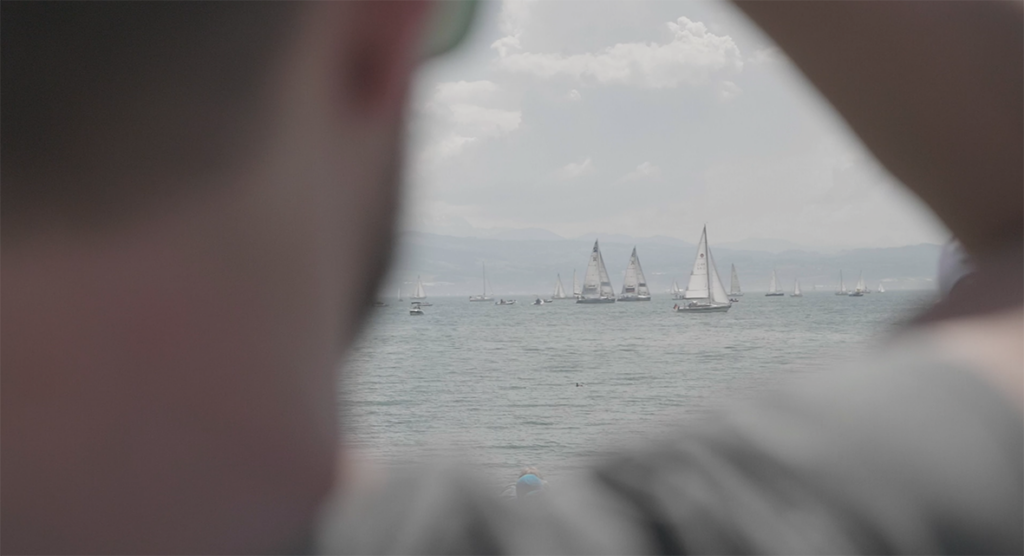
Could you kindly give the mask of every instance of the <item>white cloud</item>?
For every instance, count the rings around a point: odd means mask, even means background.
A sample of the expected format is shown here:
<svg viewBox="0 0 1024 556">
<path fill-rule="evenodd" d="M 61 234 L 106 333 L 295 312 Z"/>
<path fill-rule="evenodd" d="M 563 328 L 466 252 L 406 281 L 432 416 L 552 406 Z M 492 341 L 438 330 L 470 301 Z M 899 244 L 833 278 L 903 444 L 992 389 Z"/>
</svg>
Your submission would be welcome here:
<svg viewBox="0 0 1024 556">
<path fill-rule="evenodd" d="M 424 159 L 436 161 L 459 155 L 470 145 L 485 139 L 499 137 L 518 129 L 522 121 L 522 111 L 486 105 L 498 102 L 500 87 L 490 80 L 471 81 L 443 82 L 436 86 L 433 94 L 424 107 L 424 111 L 432 120 L 432 134 L 423 153 Z"/>
<path fill-rule="evenodd" d="M 496 137 L 517 129 L 521 123 L 521 112 L 517 111 L 483 107 L 475 104 L 455 104 L 448 107 L 452 116 L 452 122 L 458 127 L 478 138 L 487 137 Z"/>
<path fill-rule="evenodd" d="M 724 81 L 719 84 L 718 97 L 720 101 L 729 101 L 736 98 L 742 94 L 742 89 L 734 83 L 730 81 Z"/>
<path fill-rule="evenodd" d="M 647 161 L 642 163 L 636 167 L 636 169 L 625 175 L 622 179 L 624 181 L 632 181 L 650 178 L 659 178 L 661 175 L 661 168 Z"/>
<path fill-rule="evenodd" d="M 535 0 L 503 0 L 499 17 L 499 26 L 502 32 L 508 35 L 514 35 L 521 32 L 522 28 L 529 16 L 530 6 Z"/>
<path fill-rule="evenodd" d="M 459 102 L 465 102 L 478 99 L 490 93 L 498 92 L 499 88 L 498 85 L 491 81 L 483 80 L 477 81 L 469 81 L 447 82 L 438 84 L 435 89 L 431 102 L 436 103 L 449 104 Z"/>
<path fill-rule="evenodd" d="M 594 171 L 594 166 L 590 157 L 586 157 L 585 159 L 577 163 L 570 163 L 560 169 L 557 174 L 560 178 L 568 180 L 574 179 Z"/>
<path fill-rule="evenodd" d="M 666 24 L 672 35 L 671 41 L 663 44 L 651 43 L 620 43 L 593 53 L 567 55 L 552 53 L 511 52 L 511 46 L 520 47 L 518 35 L 507 37 L 496 42 L 491 46 L 499 52 L 499 67 L 511 73 L 523 73 L 545 78 L 561 76 L 607 84 L 621 84 L 647 88 L 672 88 L 684 84 L 700 84 L 708 81 L 711 74 L 723 71 L 741 71 L 743 63 L 739 48 L 729 35 L 720 36 L 709 32 L 703 23 L 680 17 L 677 21 Z"/>
<path fill-rule="evenodd" d="M 783 61 L 787 58 L 778 47 L 763 47 L 755 50 L 753 54 L 746 59 L 746 62 L 753 65 L 769 64 Z"/>
<path fill-rule="evenodd" d="M 577 101 L 581 100 L 581 95 L 578 90 L 574 89 L 573 89 L 568 92 L 567 97 L 570 101 Z"/>
<path fill-rule="evenodd" d="M 518 33 L 517 35 L 509 35 L 499 39 L 492 43 L 491 48 L 497 50 L 501 58 L 504 58 L 510 54 L 511 50 L 521 50 L 521 46 Z"/>
</svg>

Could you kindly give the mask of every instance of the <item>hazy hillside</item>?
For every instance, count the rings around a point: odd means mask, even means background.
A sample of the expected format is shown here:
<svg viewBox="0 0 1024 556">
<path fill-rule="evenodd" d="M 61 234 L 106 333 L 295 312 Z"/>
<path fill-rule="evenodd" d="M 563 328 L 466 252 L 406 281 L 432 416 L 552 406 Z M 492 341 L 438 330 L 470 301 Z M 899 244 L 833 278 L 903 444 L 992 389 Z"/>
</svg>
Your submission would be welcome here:
<svg viewBox="0 0 1024 556">
<path fill-rule="evenodd" d="M 496 296 L 547 294 L 553 290 L 556 273 L 560 273 L 566 289 L 570 290 L 574 268 L 582 280 L 593 239 L 510 239 L 458 237 L 410 232 L 401 235 L 400 253 L 394 265 L 385 296 L 393 296 L 402 282 L 406 291 L 420 274 L 430 295 L 467 295 L 481 291 L 481 263 L 486 263 L 489 282 Z M 834 255 L 798 250 L 777 252 L 716 248 L 712 239 L 712 249 L 720 271 L 727 282 L 730 264 L 736 264 L 744 291 L 763 291 L 767 289 L 771 269 L 776 268 L 782 286 L 791 290 L 794 277 L 800 278 L 803 289 L 810 290 L 815 286 L 830 290 L 836 287 L 839 271 L 843 270 L 847 285 L 851 288 L 861 270 L 872 290 L 882 281 L 888 289 L 932 289 L 940 246 L 925 244 L 895 248 L 847 250 Z M 638 254 L 652 291 L 668 291 L 674 278 L 685 286 L 695 255 L 695 245 L 671 238 L 660 237 L 637 241 Z M 613 285 L 618 290 L 633 244 L 621 242 L 624 238 L 610 237 L 600 244 Z"/>
</svg>

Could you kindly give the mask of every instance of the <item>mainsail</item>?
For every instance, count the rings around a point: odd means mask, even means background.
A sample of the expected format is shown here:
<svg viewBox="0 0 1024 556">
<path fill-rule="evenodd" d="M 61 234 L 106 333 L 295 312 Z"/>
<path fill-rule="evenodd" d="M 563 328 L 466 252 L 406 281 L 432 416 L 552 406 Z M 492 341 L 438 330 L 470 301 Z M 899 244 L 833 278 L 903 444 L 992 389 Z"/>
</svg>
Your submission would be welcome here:
<svg viewBox="0 0 1024 556">
<path fill-rule="evenodd" d="M 573 296 L 578 298 L 581 294 L 580 286 L 579 285 L 576 274 L 576 270 L 574 268 L 573 275 Z"/>
<path fill-rule="evenodd" d="M 679 299 L 682 292 L 680 289 L 676 280 L 674 280 L 671 292 L 673 294 L 673 298 L 675 299 Z"/>
<path fill-rule="evenodd" d="M 801 296 L 802 294 L 799 283 L 798 278 L 795 282 L 794 287 L 794 291 L 793 295 L 796 296 Z"/>
<path fill-rule="evenodd" d="M 778 283 L 777 278 L 776 272 L 773 268 L 769 288 L 769 293 L 779 293 Z"/>
<path fill-rule="evenodd" d="M 743 294 L 740 285 L 737 272 L 734 263 L 731 267 L 731 277 L 730 292 L 730 296 L 742 296 Z"/>
<path fill-rule="evenodd" d="M 885 293 L 886 289 L 885 291 L 884 287 L 882 283 L 879 283 L 879 285 L 876 291 L 879 293 Z"/>
<path fill-rule="evenodd" d="M 552 299 L 563 299 L 567 298 L 565 291 L 560 278 L 560 274 L 557 275 L 557 278 L 555 288 Z"/>
<path fill-rule="evenodd" d="M 635 298 L 650 298 L 650 293 L 636 251 L 635 246 L 625 273 L 624 281 L 621 292 L 622 297 Z"/>
<path fill-rule="evenodd" d="M 862 293 L 866 291 L 866 287 L 865 282 L 863 276 L 863 272 L 861 272 L 857 283 L 854 291 L 858 292 L 862 292 Z"/>
<path fill-rule="evenodd" d="M 417 280 L 413 295 L 412 294 L 411 299 L 425 299 L 426 297 L 425 291 L 420 276 L 417 276 Z"/>
<path fill-rule="evenodd" d="M 710 304 L 716 304 L 729 305 L 729 299 L 716 268 L 707 241 L 706 226 L 699 241 L 697 253 L 688 286 L 682 295 L 683 299 L 702 300 Z"/>
<path fill-rule="evenodd" d="M 614 298 L 614 292 L 599 248 L 598 241 L 595 240 L 585 276 L 581 293 L 583 298 Z"/>
</svg>

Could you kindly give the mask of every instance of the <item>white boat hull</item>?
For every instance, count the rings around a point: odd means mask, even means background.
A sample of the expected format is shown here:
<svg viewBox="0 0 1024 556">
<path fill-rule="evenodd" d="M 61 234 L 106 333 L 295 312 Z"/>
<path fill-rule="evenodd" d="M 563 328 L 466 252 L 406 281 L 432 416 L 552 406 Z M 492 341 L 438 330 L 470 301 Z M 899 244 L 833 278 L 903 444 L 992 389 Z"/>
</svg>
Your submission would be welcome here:
<svg viewBox="0 0 1024 556">
<path fill-rule="evenodd" d="M 615 303 L 616 299 L 612 297 L 604 298 L 584 298 L 582 297 L 578 299 L 577 298 L 576 303 L 581 304 L 596 304 Z"/>
<path fill-rule="evenodd" d="M 768 297 L 780 297 L 785 296 L 785 294 L 780 292 L 778 293 L 766 293 L 765 296 Z"/>
<path fill-rule="evenodd" d="M 620 296 L 617 301 L 623 302 L 646 301 L 650 301 L 652 297 L 648 296 Z"/>
<path fill-rule="evenodd" d="M 700 313 L 723 312 L 727 312 L 731 307 L 731 305 L 704 305 L 702 304 L 693 306 L 681 305 L 675 309 L 676 312 L 687 313 Z"/>
<path fill-rule="evenodd" d="M 493 301 L 493 297 L 471 296 L 469 299 L 470 302 L 488 302 Z"/>
</svg>

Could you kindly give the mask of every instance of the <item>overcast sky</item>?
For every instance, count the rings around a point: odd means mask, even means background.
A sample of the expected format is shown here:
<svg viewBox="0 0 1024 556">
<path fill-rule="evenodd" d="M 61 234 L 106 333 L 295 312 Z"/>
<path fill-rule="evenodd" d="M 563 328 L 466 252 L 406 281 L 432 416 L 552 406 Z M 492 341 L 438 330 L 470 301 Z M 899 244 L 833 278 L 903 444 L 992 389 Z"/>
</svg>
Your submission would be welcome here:
<svg viewBox="0 0 1024 556">
<path fill-rule="evenodd" d="M 521 1 L 483 2 L 474 32 L 458 51 L 424 67 L 414 95 L 405 228 L 471 236 L 477 228 L 544 228 L 566 237 L 594 234 L 665 235 L 695 242 L 704 223 L 718 242 L 770 237 L 818 248 L 881 247 L 944 241 L 942 227 L 875 162 L 820 95 L 810 87 L 766 37 L 729 4 L 716 2 L 622 1 Z"/>
</svg>

